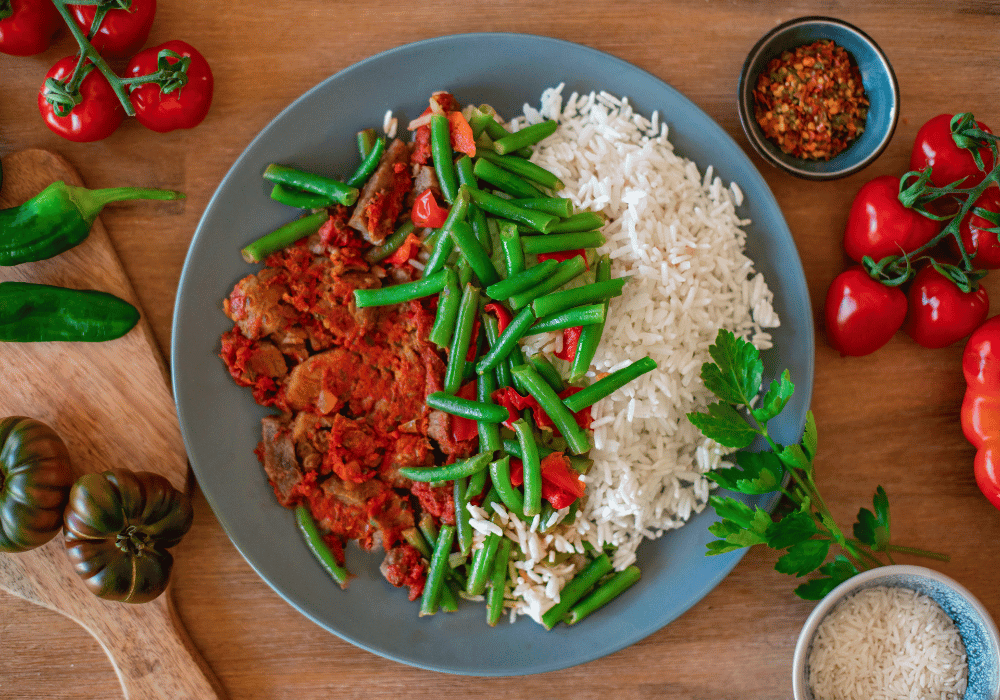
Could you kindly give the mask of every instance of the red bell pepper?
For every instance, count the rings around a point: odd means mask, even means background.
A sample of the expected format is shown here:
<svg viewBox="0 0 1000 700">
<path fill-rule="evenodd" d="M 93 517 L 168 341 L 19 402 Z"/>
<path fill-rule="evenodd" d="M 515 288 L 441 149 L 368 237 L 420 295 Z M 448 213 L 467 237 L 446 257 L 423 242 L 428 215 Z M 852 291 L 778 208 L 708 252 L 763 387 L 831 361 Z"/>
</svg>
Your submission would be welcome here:
<svg viewBox="0 0 1000 700">
<path fill-rule="evenodd" d="M 496 302 L 492 302 L 484 306 L 484 311 L 492 313 L 496 316 L 498 323 L 498 333 L 503 333 L 503 332 L 512 320 L 512 316 L 509 310 L 501 304 Z"/>
<path fill-rule="evenodd" d="M 587 260 L 586 250 L 581 248 L 582 249 L 576 249 L 557 252 L 545 253 L 541 253 L 537 255 L 537 260 L 540 262 L 551 259 L 561 262 L 576 256 L 579 256 L 583 258 L 587 268 L 589 271 L 589 263 Z"/>
<path fill-rule="evenodd" d="M 579 475 L 571 466 L 569 461 L 563 453 L 550 453 L 541 460 L 542 498 L 548 501 L 557 510 L 567 507 L 577 499 L 583 496 L 585 491 L 585 484 L 580 480 Z M 510 476 L 512 485 L 519 486 L 523 483 L 523 465 L 520 460 L 512 458 L 510 462 Z"/>
<path fill-rule="evenodd" d="M 411 213 L 411 218 L 415 226 L 437 228 L 443 225 L 448 215 L 448 209 L 439 205 L 431 188 L 427 188 L 415 199 Z"/>
<path fill-rule="evenodd" d="M 449 123 L 449 130 L 451 145 L 454 150 L 465 154 L 471 157 L 475 157 L 476 153 L 476 146 L 472 128 L 460 111 L 449 111 L 447 115 Z"/>
<path fill-rule="evenodd" d="M 582 330 L 582 326 L 563 329 L 563 341 L 562 350 L 555 352 L 555 356 L 571 363 L 575 358 Z"/>
<path fill-rule="evenodd" d="M 415 234 L 410 233 L 401 245 L 389 256 L 385 260 L 386 263 L 398 267 L 406 264 L 415 257 L 415 250 L 420 249 L 421 241 Z"/>
<path fill-rule="evenodd" d="M 978 450 L 974 463 L 975 478 L 980 489 L 986 497 L 995 507 L 1000 508 L 1000 316 L 994 316 L 986 321 L 970 336 L 964 351 L 962 363 L 963 372 L 967 386 L 961 410 L 961 423 L 965 436 Z"/>
<path fill-rule="evenodd" d="M 456 442 L 460 442 L 472 439 L 478 437 L 478 426 L 476 421 L 458 416 L 452 415 L 451 417 L 452 437 Z M 471 381 L 460 388 L 456 395 L 462 398 L 469 399 L 476 399 L 476 381 Z"/>
<path fill-rule="evenodd" d="M 513 387 L 504 387 L 494 392 L 491 397 L 496 404 L 506 407 L 510 414 L 510 418 L 504 422 L 504 426 L 513 429 L 512 425 L 520 416 L 520 411 L 531 408 L 535 423 L 540 429 L 551 428 L 558 434 L 551 419 L 539 405 L 536 399 L 532 396 L 522 396 Z M 577 424 L 584 429 L 589 429 L 592 419 L 591 409 L 588 407 L 574 414 Z M 581 388 L 572 386 L 557 394 L 561 398 L 565 398 L 581 390 Z"/>
</svg>

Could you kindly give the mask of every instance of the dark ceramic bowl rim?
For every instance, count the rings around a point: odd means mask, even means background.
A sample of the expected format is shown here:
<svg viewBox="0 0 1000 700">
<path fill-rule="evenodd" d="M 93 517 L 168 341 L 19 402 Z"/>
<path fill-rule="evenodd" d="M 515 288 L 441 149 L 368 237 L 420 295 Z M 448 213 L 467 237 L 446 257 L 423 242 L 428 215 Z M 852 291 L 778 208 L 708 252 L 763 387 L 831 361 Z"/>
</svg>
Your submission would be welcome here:
<svg viewBox="0 0 1000 700">
<path fill-rule="evenodd" d="M 900 108 L 900 96 L 898 82 L 890 61 L 878 43 L 868 34 L 853 24 L 831 17 L 814 15 L 793 19 L 780 24 L 762 37 L 749 52 L 742 67 L 739 80 L 738 109 L 741 124 L 754 150 L 770 164 L 798 177 L 813 180 L 829 180 L 842 178 L 858 172 L 868 166 L 883 152 L 890 142 L 898 123 Z M 835 25 L 852 33 L 869 46 L 880 61 L 888 77 L 891 88 L 892 105 L 892 118 L 888 128 L 877 145 L 863 158 L 849 167 L 833 171 L 819 172 L 794 166 L 775 157 L 770 149 L 778 149 L 763 134 L 752 112 L 748 107 L 748 90 L 752 89 L 749 71 L 766 47 L 781 35 L 791 29 L 811 24 L 824 25 Z M 800 160 L 804 164 L 810 161 Z"/>
</svg>

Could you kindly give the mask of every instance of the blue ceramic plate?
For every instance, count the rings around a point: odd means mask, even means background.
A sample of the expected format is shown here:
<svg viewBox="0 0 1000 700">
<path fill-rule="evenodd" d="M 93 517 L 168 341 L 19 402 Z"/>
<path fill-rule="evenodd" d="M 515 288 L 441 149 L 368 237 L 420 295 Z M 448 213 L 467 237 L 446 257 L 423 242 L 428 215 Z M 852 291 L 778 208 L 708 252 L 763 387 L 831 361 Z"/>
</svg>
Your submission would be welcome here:
<svg viewBox="0 0 1000 700">
<path fill-rule="evenodd" d="M 377 571 L 382 556 L 348 549 L 348 568 L 359 575 L 345 592 L 337 588 L 315 562 L 295 528 L 292 512 L 279 506 L 252 451 L 259 439 L 259 420 L 267 411 L 255 405 L 248 390 L 235 386 L 218 357 L 220 335 L 231 327 L 221 305 L 237 281 L 255 270 L 240 258 L 241 246 L 293 218 L 291 210 L 271 201 L 261 174 L 266 165 L 276 161 L 342 177 L 356 165 L 355 132 L 381 124 L 386 110 L 392 109 L 403 125 L 423 110 L 431 91 L 447 89 L 465 103 L 491 103 L 504 115 L 517 114 L 525 102 L 536 104 L 543 89 L 565 81 L 566 92 L 602 90 L 629 97 L 644 114 L 657 110 L 668 123 L 676 149 L 703 168 L 712 163 L 725 181 L 736 180 L 747 195 L 739 214 L 754 221 L 749 228 L 749 252 L 773 287 L 782 324 L 775 334 L 775 348 L 764 356 L 769 378 L 788 366 L 798 389 L 777 428 L 777 440 L 798 440 L 811 393 L 814 351 L 813 330 L 806 282 L 791 234 L 766 183 L 731 138 L 693 103 L 657 78 L 607 54 L 560 40 L 517 34 L 481 34 L 443 37 L 403 46 L 369 58 L 329 78 L 295 101 L 255 138 L 226 175 L 209 204 L 195 234 L 184 267 L 176 303 L 172 340 L 172 366 L 176 403 L 188 453 L 199 484 L 225 531 L 258 574 L 292 605 L 325 629 L 376 654 L 418 667 L 452 673 L 487 676 L 518 675 L 561 669 L 593 660 L 633 644 L 675 619 L 711 591 L 739 561 L 740 554 L 705 557 L 711 513 L 699 514 L 687 526 L 639 549 L 643 579 L 615 603 L 572 628 L 561 626 L 549 632 L 527 619 L 489 629 L 482 604 L 464 604 L 458 613 L 421 618 L 403 590 L 392 588 Z"/>
</svg>

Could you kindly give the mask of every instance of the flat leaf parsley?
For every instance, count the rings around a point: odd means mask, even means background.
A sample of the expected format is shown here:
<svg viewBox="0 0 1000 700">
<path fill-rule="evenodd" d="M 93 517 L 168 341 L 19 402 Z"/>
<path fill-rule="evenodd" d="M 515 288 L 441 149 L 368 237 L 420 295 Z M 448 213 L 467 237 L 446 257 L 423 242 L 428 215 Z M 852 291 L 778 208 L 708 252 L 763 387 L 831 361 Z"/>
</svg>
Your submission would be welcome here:
<svg viewBox="0 0 1000 700">
<path fill-rule="evenodd" d="M 798 577 L 819 574 L 794 589 L 798 597 L 816 601 L 855 573 L 893 562 L 892 553 L 904 553 L 948 562 L 946 555 L 891 544 L 888 495 L 879 485 L 873 498 L 873 509 L 860 508 L 851 538 L 837 525 L 817 489 L 814 477 L 814 461 L 818 445 L 816 423 L 809 410 L 800 443 L 788 445 L 777 444 L 768 433 L 767 422 L 781 413 L 794 393 L 794 386 L 787 368 L 769 387 L 761 398 L 763 367 L 757 347 L 728 331 L 721 329 L 709 351 L 712 361 L 702 365 L 701 376 L 706 387 L 719 399 L 703 412 L 688 413 L 689 419 L 706 437 L 735 450 L 735 466 L 711 471 L 706 476 L 724 489 L 751 496 L 779 491 L 793 507 L 781 517 L 732 497 L 715 494 L 709 500 L 720 519 L 708 528 L 718 539 L 707 544 L 707 555 L 720 554 L 760 544 L 782 552 L 774 569 Z M 745 451 L 760 436 L 768 443 L 771 451 L 753 452 Z"/>
</svg>

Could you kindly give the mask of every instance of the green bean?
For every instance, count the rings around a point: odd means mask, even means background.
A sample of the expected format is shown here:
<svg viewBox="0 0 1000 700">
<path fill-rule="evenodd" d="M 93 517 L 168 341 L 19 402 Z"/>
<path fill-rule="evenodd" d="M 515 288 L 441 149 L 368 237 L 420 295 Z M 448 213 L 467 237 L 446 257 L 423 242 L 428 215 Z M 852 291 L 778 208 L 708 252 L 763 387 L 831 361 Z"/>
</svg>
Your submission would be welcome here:
<svg viewBox="0 0 1000 700">
<path fill-rule="evenodd" d="M 367 262 L 374 264 L 390 256 L 405 242 L 408 237 L 416 229 L 412 219 L 408 219 L 403 223 L 381 245 L 373 246 L 364 256 Z"/>
<path fill-rule="evenodd" d="M 553 197 L 544 197 L 542 198 L 518 199 L 518 206 L 529 209 L 540 211 L 557 216 L 561 218 L 567 218 L 571 216 L 573 212 L 573 205 L 571 200 L 567 198 Z"/>
<path fill-rule="evenodd" d="M 564 183 L 554 174 L 548 170 L 524 158 L 511 155 L 500 155 L 494 151 L 486 149 L 477 152 L 477 156 L 493 164 L 538 184 L 551 190 L 557 191 L 564 188 Z"/>
<path fill-rule="evenodd" d="M 454 394 L 460 389 L 464 372 L 468 351 L 472 337 L 472 330 L 478 313 L 480 296 L 479 289 L 471 284 L 466 284 L 463 289 L 458 311 L 455 329 L 450 346 L 443 387 L 446 394 Z"/>
<path fill-rule="evenodd" d="M 484 314 L 482 320 L 489 346 L 492 347 L 496 344 L 500 334 L 498 330 L 498 320 L 489 314 Z M 508 362 L 500 362 L 495 366 L 494 370 L 496 377 L 496 385 L 499 387 L 506 387 L 512 385 Z"/>
<path fill-rule="evenodd" d="M 431 153 L 442 194 L 448 203 L 453 203 L 458 191 L 458 184 L 453 157 L 453 150 L 451 144 L 449 122 L 447 117 L 441 114 L 432 114 L 430 118 L 431 137 L 430 141 Z"/>
<path fill-rule="evenodd" d="M 334 205 L 334 199 L 325 196 L 289 187 L 280 183 L 275 183 L 271 192 L 271 198 L 278 202 L 286 205 L 303 209 L 318 209 L 328 207 Z"/>
<path fill-rule="evenodd" d="M 435 548 L 438 535 L 438 529 L 433 516 L 426 512 L 423 512 L 417 524 L 417 526 L 432 550 Z"/>
<path fill-rule="evenodd" d="M 572 453 L 578 455 L 587 452 L 590 448 L 589 438 L 584 430 L 577 424 L 574 414 L 563 403 L 552 388 L 532 367 L 522 364 L 512 369 L 513 376 L 520 377 L 527 390 L 538 402 L 541 408 L 553 422 L 556 428 L 566 440 L 568 448 Z"/>
<path fill-rule="evenodd" d="M 457 282 L 457 275 L 452 267 L 447 267 L 442 271 L 445 275 L 445 284 L 439 295 L 437 310 L 434 323 L 428 335 L 429 340 L 442 348 L 449 347 L 454 332 L 461 300 L 461 294 Z"/>
<path fill-rule="evenodd" d="M 466 399 L 442 392 L 435 392 L 427 395 L 427 404 L 433 408 L 444 412 L 473 420 L 477 420 L 500 423 L 508 419 L 509 415 L 507 409 L 493 404 L 487 404 L 472 400 Z"/>
<path fill-rule="evenodd" d="M 614 570 L 607 555 L 603 553 L 594 559 L 560 590 L 560 602 L 541 615 L 543 624 L 547 629 L 552 629 L 574 605 L 604 576 Z"/>
<path fill-rule="evenodd" d="M 480 548 L 473 553 L 471 570 L 467 582 L 466 592 L 471 595 L 481 595 L 485 589 L 493 568 L 493 563 L 500 544 L 501 535 L 492 532 L 486 536 Z"/>
<path fill-rule="evenodd" d="M 531 517 L 541 512 L 541 473 L 539 453 L 531 425 L 523 417 L 513 423 L 513 428 L 516 435 L 522 456 L 524 490 L 523 495 L 523 512 L 526 517 Z"/>
<path fill-rule="evenodd" d="M 481 134 L 486 130 L 486 121 L 494 121 L 491 115 L 482 111 L 478 108 L 472 107 L 468 120 L 473 132 L 474 139 L 478 139 Z"/>
<path fill-rule="evenodd" d="M 480 179 L 500 190 L 507 193 L 516 198 L 540 198 L 545 195 L 533 185 L 511 171 L 504 169 L 485 159 L 477 158 L 474 167 L 474 174 Z"/>
<path fill-rule="evenodd" d="M 502 443 L 502 449 L 512 457 L 523 460 L 523 456 L 518 439 L 504 439 Z M 543 458 L 555 451 L 550 448 L 536 444 L 540 458 Z"/>
<path fill-rule="evenodd" d="M 520 236 L 515 223 L 506 221 L 500 224 L 499 231 L 499 242 L 504 256 L 507 279 L 525 270 L 525 260 Z"/>
<path fill-rule="evenodd" d="M 565 385 L 557 369 L 544 355 L 537 354 L 528 359 L 530 363 L 535 369 L 552 387 L 556 392 L 560 392 L 565 389 Z"/>
<path fill-rule="evenodd" d="M 495 512 L 494 503 L 502 503 L 502 502 L 495 487 L 491 484 L 490 489 L 483 500 L 482 507 L 488 515 L 493 515 Z M 488 476 L 488 469 L 483 472 Z"/>
<path fill-rule="evenodd" d="M 491 151 L 494 146 L 494 142 L 499 139 L 510 135 L 511 133 L 504 125 L 500 123 L 490 114 L 490 120 L 484 124 L 484 133 L 489 140 L 488 147 Z M 524 158 L 529 158 L 532 153 L 532 149 L 526 146 L 516 151 L 515 154 Z"/>
<path fill-rule="evenodd" d="M 259 263 L 272 253 L 279 251 L 301 239 L 316 233 L 322 225 L 330 217 L 326 210 L 312 213 L 284 225 L 249 244 L 240 251 L 244 260 L 249 263 Z"/>
<path fill-rule="evenodd" d="M 494 452 L 501 449 L 502 441 L 499 426 L 495 423 L 479 421 L 477 424 L 479 437 L 479 449 L 483 452 Z M 496 388 L 496 381 L 492 372 L 485 372 L 478 377 L 477 384 L 477 400 L 481 403 L 493 403 L 491 395 Z"/>
<path fill-rule="evenodd" d="M 608 375 L 573 395 L 566 398 L 563 402 L 566 407 L 575 413 L 595 403 L 631 381 L 657 368 L 657 364 L 652 358 L 644 357 Z"/>
<path fill-rule="evenodd" d="M 420 552 L 425 559 L 430 560 L 432 556 L 432 550 L 419 528 L 414 526 L 414 527 L 405 528 L 401 533 L 405 541 Z"/>
<path fill-rule="evenodd" d="M 567 233 L 588 231 L 602 227 L 606 222 L 606 216 L 598 212 L 585 211 L 573 215 L 562 220 L 554 224 L 549 228 L 548 233 Z"/>
<path fill-rule="evenodd" d="M 262 176 L 273 183 L 279 183 L 286 186 L 323 195 L 345 206 L 351 206 L 357 201 L 359 190 L 335 179 L 285 166 L 273 163 L 266 167 Z"/>
<path fill-rule="evenodd" d="M 506 361 L 511 371 L 511 377 L 512 385 L 521 395 L 527 395 L 528 393 L 526 385 L 520 377 L 513 375 L 513 368 L 517 366 L 525 363 L 525 359 L 521 350 L 520 345 L 515 344 L 510 353 Z"/>
<path fill-rule="evenodd" d="M 398 304 L 440 293 L 444 288 L 446 281 L 446 272 L 442 271 L 431 276 L 412 281 L 374 289 L 354 289 L 354 297 L 357 308 Z"/>
<path fill-rule="evenodd" d="M 510 354 L 511 350 L 534 322 L 534 315 L 529 307 L 524 307 L 511 321 L 497 339 L 497 341 L 479 361 L 476 366 L 477 371 L 480 375 L 493 369 Z"/>
<path fill-rule="evenodd" d="M 604 302 L 609 299 L 620 295 L 624 286 L 629 279 L 628 277 L 596 282 L 578 287 L 550 293 L 534 300 L 531 305 L 537 317 L 542 318 L 577 306 L 599 302 Z"/>
<path fill-rule="evenodd" d="M 469 204 L 467 219 L 471 225 L 476 236 L 488 255 L 492 252 L 492 239 L 484 212 L 473 204 Z M 464 155 L 455 162 L 459 185 L 472 189 L 479 188 L 473 170 L 472 160 L 468 155 Z"/>
<path fill-rule="evenodd" d="M 459 606 L 458 601 L 459 596 L 458 591 L 458 584 L 451 578 L 446 578 L 441 588 L 440 601 L 440 608 L 446 612 L 457 612 Z"/>
<path fill-rule="evenodd" d="M 357 143 L 360 157 L 363 159 L 369 154 L 378 138 L 376 130 L 372 128 L 368 128 L 358 132 L 357 135 Z"/>
<path fill-rule="evenodd" d="M 558 263 L 557 267 L 549 277 L 533 287 L 512 295 L 508 300 L 513 309 L 518 310 L 530 304 L 537 298 L 550 293 L 582 274 L 586 269 L 586 261 L 579 256 L 575 256 L 567 260 Z"/>
<path fill-rule="evenodd" d="M 518 131 L 494 141 L 494 150 L 501 155 L 512 153 L 524 147 L 534 145 L 555 132 L 558 126 L 554 119 L 523 127 Z"/>
<path fill-rule="evenodd" d="M 523 515 L 524 504 L 523 496 L 519 490 L 512 485 L 510 478 L 510 459 L 507 455 L 490 463 L 489 468 L 492 483 L 508 512 L 519 516 Z"/>
<path fill-rule="evenodd" d="M 452 229 L 451 234 L 462 255 L 476 274 L 483 286 L 487 286 L 501 280 L 486 250 L 482 245 L 469 224 L 465 222 L 457 222 Z"/>
<path fill-rule="evenodd" d="M 466 219 L 469 202 L 468 189 L 461 187 L 450 209 L 445 221 L 440 228 L 437 234 L 439 237 L 426 263 L 422 276 L 429 276 L 437 272 L 445 266 L 455 246 L 454 240 L 451 235 L 451 231 L 455 224 Z"/>
<path fill-rule="evenodd" d="M 295 508 L 294 513 L 297 526 L 303 535 L 308 548 L 324 569 L 342 589 L 346 589 L 351 576 L 347 569 L 337 562 L 332 552 L 325 542 L 306 504 L 300 504 Z"/>
<path fill-rule="evenodd" d="M 521 237 L 525 254 L 553 253 L 586 248 L 596 248 L 604 244 L 606 240 L 599 230 L 570 233 L 554 233 Z"/>
<path fill-rule="evenodd" d="M 503 537 L 494 560 L 492 573 L 490 579 L 490 586 L 487 596 L 487 622 L 491 627 L 496 625 L 503 612 L 503 607 L 510 554 L 512 543 L 510 539 Z"/>
<path fill-rule="evenodd" d="M 637 566 L 632 565 L 610 577 L 599 585 L 596 589 L 571 608 L 565 622 L 571 625 L 580 621 L 596 610 L 605 605 L 639 581 L 641 573 Z"/>
<path fill-rule="evenodd" d="M 458 478 L 453 481 L 453 497 L 455 510 L 456 532 L 460 552 L 467 557 L 471 552 L 473 537 L 473 531 L 470 520 L 470 514 L 467 507 L 468 502 L 467 483 L 467 478 Z"/>
<path fill-rule="evenodd" d="M 398 473 L 410 480 L 425 483 L 444 481 L 450 481 L 467 477 L 487 467 L 493 454 L 484 452 L 462 460 L 457 461 L 449 465 L 430 467 L 406 467 L 398 469 Z"/>
<path fill-rule="evenodd" d="M 440 530 L 429 568 L 420 605 L 419 616 L 433 615 L 437 612 L 443 584 L 447 573 L 449 569 L 448 560 L 455 537 L 455 526 L 443 524 Z"/>
<path fill-rule="evenodd" d="M 506 299 L 539 283 L 551 274 L 557 266 L 557 261 L 553 259 L 547 259 L 512 276 L 488 286 L 486 290 L 486 295 L 493 299 Z"/>
<path fill-rule="evenodd" d="M 568 379 L 572 382 L 576 382 L 583 378 L 591 365 L 601 338 L 605 323 L 588 325 L 582 328 L 577 344 L 575 354 L 571 362 Z M 610 280 L 610 257 L 607 253 L 598 258 L 595 268 L 595 279 L 598 284 Z M 609 305 L 609 301 L 605 301 L 605 317 L 606 319 Z"/>
<path fill-rule="evenodd" d="M 385 139 L 380 137 L 376 139 L 371 150 L 366 155 L 353 174 L 344 181 L 348 186 L 357 188 L 363 185 L 374 172 L 385 149 Z"/>
<path fill-rule="evenodd" d="M 545 332 L 560 330 L 580 326 L 585 326 L 605 322 L 605 310 L 603 304 L 594 304 L 576 307 L 550 315 L 538 320 L 525 334 L 525 336 L 535 335 Z"/>
<path fill-rule="evenodd" d="M 545 233 L 558 221 L 558 217 L 540 211 L 528 209 L 519 206 L 514 202 L 485 191 L 476 189 L 470 191 L 472 201 L 487 213 L 528 226 L 534 230 Z"/>
<path fill-rule="evenodd" d="M 488 470 L 484 468 L 469 477 L 466 492 L 468 502 L 481 494 L 484 489 L 489 475 Z M 483 447 L 480 443 L 480 450 L 483 452 L 493 452 Z"/>
</svg>

